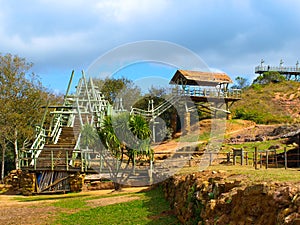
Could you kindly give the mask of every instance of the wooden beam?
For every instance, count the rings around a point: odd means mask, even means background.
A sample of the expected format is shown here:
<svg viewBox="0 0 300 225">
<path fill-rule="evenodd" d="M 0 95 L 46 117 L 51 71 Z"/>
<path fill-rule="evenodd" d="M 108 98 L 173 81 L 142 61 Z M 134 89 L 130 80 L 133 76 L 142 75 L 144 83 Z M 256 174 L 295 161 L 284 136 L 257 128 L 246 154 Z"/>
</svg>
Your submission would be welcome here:
<svg viewBox="0 0 300 225">
<path fill-rule="evenodd" d="M 61 182 L 69 178 L 70 176 L 69 174 L 69 176 L 59 179 L 55 181 L 51 184 L 46 187 L 39 192 L 41 192 L 45 191 L 56 185 Z"/>
</svg>

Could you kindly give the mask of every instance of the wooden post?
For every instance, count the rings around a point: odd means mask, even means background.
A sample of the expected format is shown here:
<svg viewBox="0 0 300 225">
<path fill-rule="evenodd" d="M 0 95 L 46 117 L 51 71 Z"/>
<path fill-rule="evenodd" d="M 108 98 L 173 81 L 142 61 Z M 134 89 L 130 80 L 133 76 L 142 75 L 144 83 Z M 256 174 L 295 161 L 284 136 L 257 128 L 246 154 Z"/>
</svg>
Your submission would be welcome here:
<svg viewBox="0 0 300 225">
<path fill-rule="evenodd" d="M 236 156 L 237 155 L 233 154 L 233 165 L 236 165 Z"/>
<path fill-rule="evenodd" d="M 266 169 L 268 169 L 268 164 L 269 156 L 268 152 L 270 151 L 266 150 Z"/>
<path fill-rule="evenodd" d="M 33 157 L 34 165 L 34 170 L 36 170 L 36 159 L 35 155 L 36 151 L 34 149 L 33 153 Z"/>
<path fill-rule="evenodd" d="M 190 123 L 190 112 L 185 112 L 184 117 L 184 128 L 183 130 L 184 134 L 189 134 L 191 130 Z"/>
<path fill-rule="evenodd" d="M 52 172 L 54 168 L 53 153 L 53 150 L 51 150 L 51 168 Z"/>
<path fill-rule="evenodd" d="M 245 152 L 246 161 L 246 165 L 248 165 L 248 152 Z"/>
<path fill-rule="evenodd" d="M 276 168 L 278 168 L 277 154 L 276 148 L 274 151 L 275 163 Z"/>
<path fill-rule="evenodd" d="M 69 171 L 69 165 L 68 160 L 69 162 L 68 155 L 68 150 L 66 150 L 66 170 Z"/>
<path fill-rule="evenodd" d="M 87 165 L 88 167 L 87 163 L 88 165 L 87 158 L 87 153 L 86 151 L 84 157 L 85 155 L 84 160 L 85 164 L 84 162 L 84 168 L 86 172 L 87 170 Z"/>
<path fill-rule="evenodd" d="M 230 161 L 230 157 L 231 153 L 229 151 L 227 154 L 227 163 L 231 162 Z"/>
<path fill-rule="evenodd" d="M 258 155 L 258 151 L 257 147 L 255 147 L 254 158 L 254 164 L 256 171 L 258 169 L 257 165 Z"/>
<path fill-rule="evenodd" d="M 84 162 L 83 159 L 84 161 L 83 157 L 83 153 L 81 150 L 81 171 L 84 172 Z"/>
<path fill-rule="evenodd" d="M 175 135 L 177 130 L 177 116 L 176 112 L 173 112 L 172 115 L 171 123 L 172 133 L 172 134 L 173 139 Z"/>
<path fill-rule="evenodd" d="M 210 159 L 209 164 L 211 167 L 212 163 L 212 152 L 208 153 L 210 154 L 210 158 L 209 161 Z"/>
<path fill-rule="evenodd" d="M 260 153 L 260 168 L 262 168 L 262 153 Z"/>
<path fill-rule="evenodd" d="M 241 165 L 243 165 L 244 159 L 244 152 L 242 147 L 241 149 Z"/>
<path fill-rule="evenodd" d="M 136 174 L 135 172 L 136 164 L 135 166 L 136 162 L 136 154 L 134 151 L 133 156 L 133 174 L 135 175 Z"/>
<path fill-rule="evenodd" d="M 64 98 L 64 102 L 65 104 L 70 90 L 70 89 L 74 75 L 74 70 L 72 70 L 71 76 L 69 81 L 67 89 L 66 94 Z"/>
<path fill-rule="evenodd" d="M 285 146 L 284 148 L 284 164 L 286 170 L 287 168 L 287 150 Z"/>
<path fill-rule="evenodd" d="M 102 171 L 103 163 L 102 158 L 102 154 L 100 154 L 100 168 L 99 173 L 103 172 Z"/>
</svg>

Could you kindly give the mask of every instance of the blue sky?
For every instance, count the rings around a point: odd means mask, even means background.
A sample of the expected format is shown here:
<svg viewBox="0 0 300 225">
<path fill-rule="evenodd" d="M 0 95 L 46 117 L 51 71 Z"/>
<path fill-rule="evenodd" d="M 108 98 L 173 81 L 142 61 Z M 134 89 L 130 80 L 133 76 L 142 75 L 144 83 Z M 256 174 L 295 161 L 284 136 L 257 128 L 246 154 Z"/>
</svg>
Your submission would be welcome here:
<svg viewBox="0 0 300 225">
<path fill-rule="evenodd" d="M 254 68 L 263 58 L 266 64 L 277 65 L 282 58 L 285 66 L 294 66 L 299 58 L 300 40 L 300 1 L 296 0 L 190 0 L 183 1 L 177 0 L 77 0 L 29 0 L 25 1 L 9 0 L 0 0 L 0 52 L 16 54 L 34 63 L 33 71 L 39 75 L 44 85 L 52 90 L 64 92 L 72 70 L 75 69 L 76 79 L 80 76 L 81 70 L 86 70 L 95 59 L 116 47 L 127 43 L 145 40 L 158 40 L 172 42 L 189 49 L 199 55 L 209 67 L 226 72 L 233 78 L 237 76 L 243 76 L 251 80 L 255 77 Z M 175 71 L 169 67 L 137 64 L 135 68 L 125 68 L 121 74 L 135 80 L 143 76 L 162 76 L 169 80 Z"/>
</svg>

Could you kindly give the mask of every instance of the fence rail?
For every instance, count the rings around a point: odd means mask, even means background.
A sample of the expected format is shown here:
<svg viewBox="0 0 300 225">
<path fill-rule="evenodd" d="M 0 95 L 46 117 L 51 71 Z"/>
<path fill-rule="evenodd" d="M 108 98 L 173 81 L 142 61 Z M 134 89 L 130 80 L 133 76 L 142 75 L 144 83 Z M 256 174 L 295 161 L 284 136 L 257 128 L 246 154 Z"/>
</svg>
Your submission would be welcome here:
<svg viewBox="0 0 300 225">
<path fill-rule="evenodd" d="M 299 151 L 287 151 L 286 146 L 284 149 L 270 150 L 259 150 L 255 148 L 254 152 L 248 152 L 243 149 L 233 149 L 233 151 L 227 152 L 203 152 L 198 150 L 194 151 L 189 148 L 184 151 L 170 152 L 155 152 L 153 162 L 149 159 L 136 159 L 136 163 L 137 169 L 141 164 L 145 170 L 154 171 L 158 171 L 166 162 L 175 167 L 179 165 L 183 167 L 190 167 L 193 165 L 212 165 L 218 163 L 226 163 L 230 165 L 234 165 L 238 164 L 243 165 L 252 165 L 256 169 L 265 167 L 267 169 L 271 167 L 276 168 L 300 167 L 300 156 Z M 20 168 L 31 170 L 73 171 L 89 172 L 93 171 L 103 173 L 107 172 L 106 164 L 111 162 L 116 159 L 103 158 L 108 156 L 96 152 L 81 150 L 75 151 L 59 149 L 51 149 L 50 157 L 38 156 L 29 151 L 22 151 L 20 154 Z M 61 154 L 57 155 L 57 151 L 61 151 Z M 162 155 L 166 156 L 167 161 L 163 161 L 166 159 Z"/>
<path fill-rule="evenodd" d="M 291 67 L 275 66 L 259 66 L 255 67 L 255 73 L 270 71 L 276 71 L 286 73 L 300 73 L 300 67 Z"/>
</svg>

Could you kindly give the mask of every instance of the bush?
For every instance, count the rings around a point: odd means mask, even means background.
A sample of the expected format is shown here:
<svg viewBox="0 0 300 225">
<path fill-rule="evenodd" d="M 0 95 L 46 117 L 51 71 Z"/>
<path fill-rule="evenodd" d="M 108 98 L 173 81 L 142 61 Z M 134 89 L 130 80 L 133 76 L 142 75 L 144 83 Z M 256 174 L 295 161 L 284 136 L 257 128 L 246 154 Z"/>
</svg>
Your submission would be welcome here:
<svg viewBox="0 0 300 225">
<path fill-rule="evenodd" d="M 285 77 L 278 72 L 274 71 L 268 71 L 270 72 L 266 72 L 258 76 L 253 82 L 253 84 L 257 84 L 264 85 L 272 83 L 276 83 L 281 82 L 285 80 L 286 80 Z"/>
<path fill-rule="evenodd" d="M 234 113 L 234 118 L 238 119 L 249 120 L 253 121 L 260 124 L 264 123 L 264 115 L 256 111 L 248 111 L 244 109 L 237 109 Z"/>
</svg>

